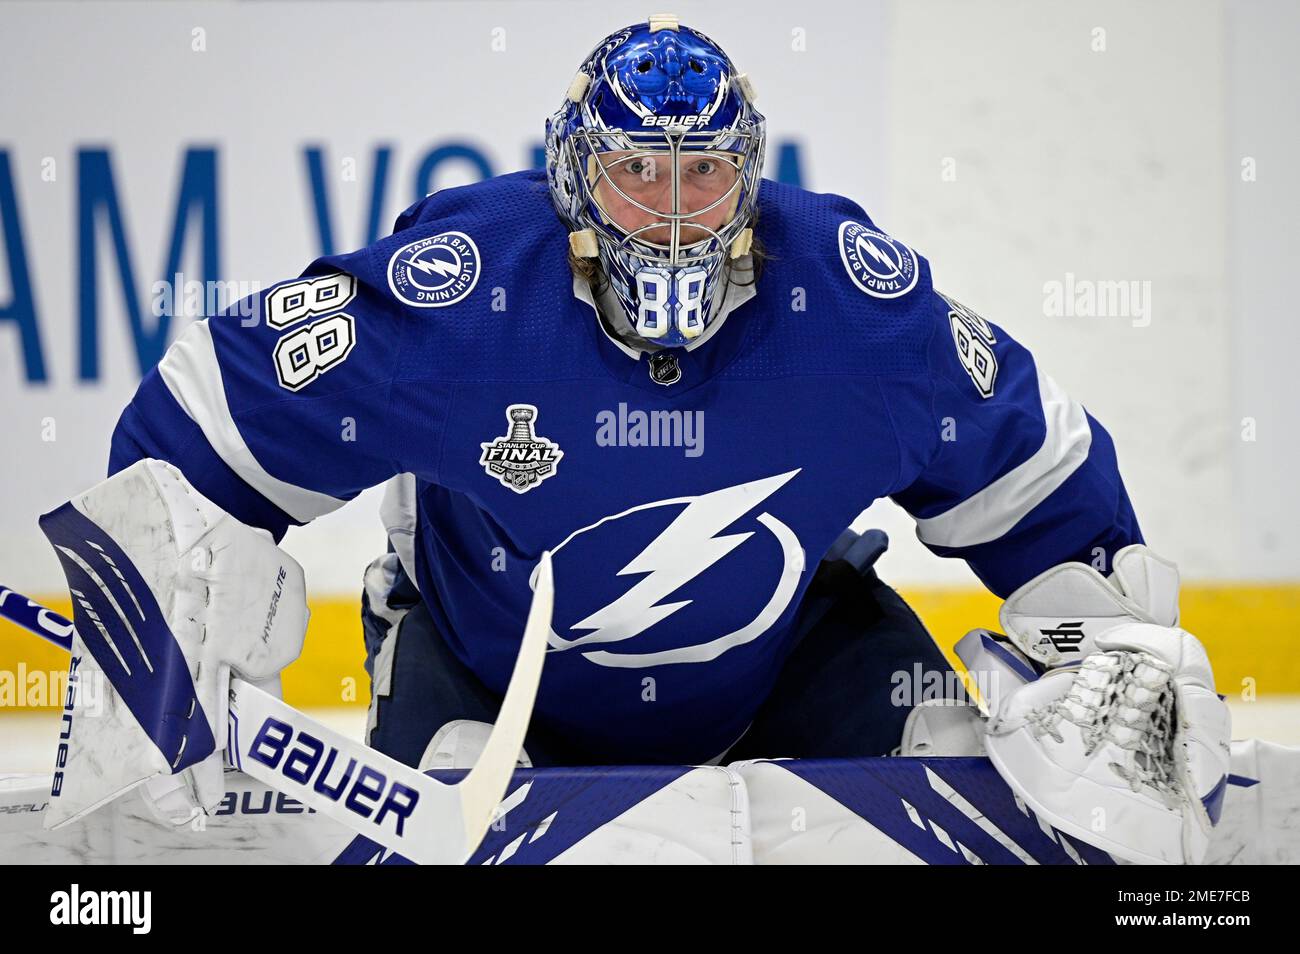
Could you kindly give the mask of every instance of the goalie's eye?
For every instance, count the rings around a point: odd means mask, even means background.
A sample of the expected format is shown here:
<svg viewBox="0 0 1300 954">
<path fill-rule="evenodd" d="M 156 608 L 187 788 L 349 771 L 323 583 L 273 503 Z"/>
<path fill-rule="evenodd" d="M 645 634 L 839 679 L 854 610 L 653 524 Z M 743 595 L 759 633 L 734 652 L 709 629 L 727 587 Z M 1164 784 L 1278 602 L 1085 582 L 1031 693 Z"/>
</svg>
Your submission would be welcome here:
<svg viewBox="0 0 1300 954">
<path fill-rule="evenodd" d="M 708 159 L 701 159 L 693 163 L 691 167 L 691 172 L 696 175 L 703 176 L 707 176 L 715 172 L 717 168 L 717 164 L 716 160 Z"/>
<path fill-rule="evenodd" d="M 637 158 L 630 160 L 624 164 L 625 170 L 631 175 L 642 178 L 653 178 L 655 166 L 654 161 L 650 159 Z"/>
</svg>

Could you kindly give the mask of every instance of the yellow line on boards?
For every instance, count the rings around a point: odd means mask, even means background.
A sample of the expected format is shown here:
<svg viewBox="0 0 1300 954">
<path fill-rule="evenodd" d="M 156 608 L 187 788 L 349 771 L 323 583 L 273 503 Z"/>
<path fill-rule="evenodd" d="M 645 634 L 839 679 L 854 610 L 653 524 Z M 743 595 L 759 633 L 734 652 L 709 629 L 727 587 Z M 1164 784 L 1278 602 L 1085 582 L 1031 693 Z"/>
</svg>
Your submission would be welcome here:
<svg viewBox="0 0 1300 954">
<path fill-rule="evenodd" d="M 1300 583 L 1270 584 L 1185 584 L 1182 595 L 1182 626 L 1203 641 L 1213 662 L 1218 692 L 1237 699 L 1300 693 Z M 358 596 L 313 598 L 311 623 L 303 655 L 284 672 L 285 699 L 299 708 L 368 704 L 369 679 L 365 672 Z M 62 707 L 67 663 L 67 654 L 6 622 L 0 620 L 0 712 Z M 998 598 L 981 590 L 901 586 L 900 591 L 917 612 L 952 661 L 951 647 L 968 630 L 979 627 L 997 630 Z M 66 615 L 72 611 L 67 598 L 50 598 L 44 604 Z"/>
</svg>

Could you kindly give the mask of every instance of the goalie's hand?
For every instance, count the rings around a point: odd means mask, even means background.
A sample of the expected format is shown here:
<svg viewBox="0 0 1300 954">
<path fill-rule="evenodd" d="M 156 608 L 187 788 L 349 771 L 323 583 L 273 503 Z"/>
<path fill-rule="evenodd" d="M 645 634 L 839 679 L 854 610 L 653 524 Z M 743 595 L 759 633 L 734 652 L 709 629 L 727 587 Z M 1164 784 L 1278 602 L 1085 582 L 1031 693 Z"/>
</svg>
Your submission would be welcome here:
<svg viewBox="0 0 1300 954">
<path fill-rule="evenodd" d="M 1183 629 L 1129 623 L 1098 638 L 1097 649 L 1077 667 L 1052 671 L 1006 696 L 990 723 L 984 746 L 1001 775 L 1035 812 L 1052 825 L 1127 860 L 1148 863 L 1198 863 L 1204 856 L 1223 801 L 1229 764 L 1230 717 L 1226 706 L 1215 692 L 1208 660 L 1201 643 Z"/>
<path fill-rule="evenodd" d="M 1009 596 L 1000 616 L 1017 648 L 1050 669 L 1039 678 L 1002 695 L 991 715 L 984 746 L 1003 778 L 1045 822 L 1127 860 L 1152 863 L 1197 863 L 1203 858 L 1222 805 L 1229 763 L 1230 717 L 1226 706 L 1215 692 L 1210 662 L 1199 640 L 1177 626 L 1177 570 L 1140 545 L 1120 552 L 1110 581 L 1082 563 L 1055 567 Z M 1062 632 L 1074 633 L 1066 644 L 1050 637 Z"/>
</svg>

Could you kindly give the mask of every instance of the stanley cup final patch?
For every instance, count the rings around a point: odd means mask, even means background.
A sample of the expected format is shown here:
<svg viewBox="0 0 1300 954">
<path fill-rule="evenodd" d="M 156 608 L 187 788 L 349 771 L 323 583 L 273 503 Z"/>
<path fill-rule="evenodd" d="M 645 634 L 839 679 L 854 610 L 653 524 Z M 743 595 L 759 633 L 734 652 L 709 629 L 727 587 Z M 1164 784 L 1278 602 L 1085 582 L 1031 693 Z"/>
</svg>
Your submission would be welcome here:
<svg viewBox="0 0 1300 954">
<path fill-rule="evenodd" d="M 862 291 L 876 298 L 891 299 L 903 296 L 915 286 L 919 275 L 918 263 L 915 253 L 901 242 L 852 220 L 846 220 L 839 227 L 839 251 L 844 265 L 855 285 Z"/>
<path fill-rule="evenodd" d="M 554 474 L 563 453 L 553 441 L 536 435 L 534 427 L 538 414 L 536 406 L 525 404 L 513 404 L 506 409 L 508 427 L 506 435 L 480 445 L 483 451 L 479 462 L 489 475 L 499 480 L 502 485 L 519 494 L 526 493 Z"/>
</svg>

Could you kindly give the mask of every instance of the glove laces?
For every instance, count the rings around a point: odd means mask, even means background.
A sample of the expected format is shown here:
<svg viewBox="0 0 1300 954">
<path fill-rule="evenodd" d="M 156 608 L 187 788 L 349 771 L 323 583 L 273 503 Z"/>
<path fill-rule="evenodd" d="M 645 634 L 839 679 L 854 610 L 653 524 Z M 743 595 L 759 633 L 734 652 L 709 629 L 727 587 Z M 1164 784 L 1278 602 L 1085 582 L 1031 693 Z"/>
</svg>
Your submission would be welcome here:
<svg viewBox="0 0 1300 954">
<path fill-rule="evenodd" d="M 1084 659 L 1065 697 L 1030 714 L 1027 721 L 1036 735 L 1049 734 L 1058 744 L 1065 741 L 1060 729 L 1063 720 L 1077 727 L 1089 756 L 1107 742 L 1123 752 L 1123 761 L 1110 761 L 1109 768 L 1128 783 L 1134 793 L 1147 786 L 1171 806 L 1179 803 L 1175 775 L 1175 697 L 1172 667 L 1148 653 L 1115 651 L 1093 653 Z"/>
</svg>

